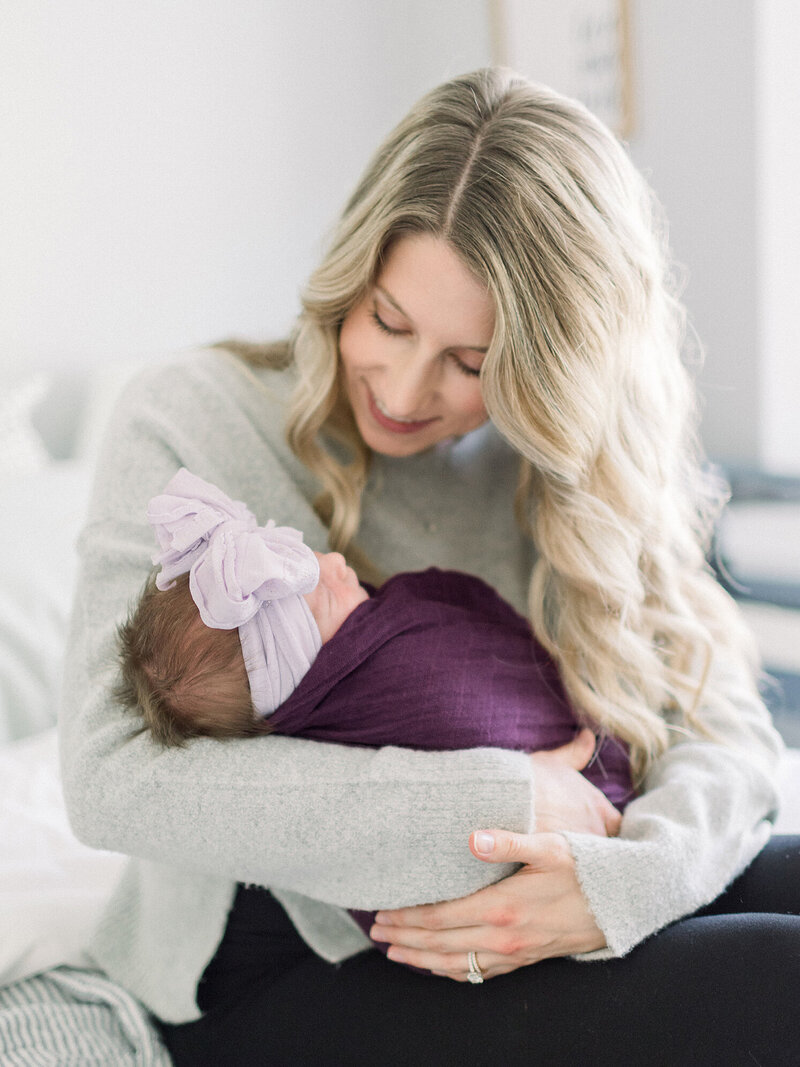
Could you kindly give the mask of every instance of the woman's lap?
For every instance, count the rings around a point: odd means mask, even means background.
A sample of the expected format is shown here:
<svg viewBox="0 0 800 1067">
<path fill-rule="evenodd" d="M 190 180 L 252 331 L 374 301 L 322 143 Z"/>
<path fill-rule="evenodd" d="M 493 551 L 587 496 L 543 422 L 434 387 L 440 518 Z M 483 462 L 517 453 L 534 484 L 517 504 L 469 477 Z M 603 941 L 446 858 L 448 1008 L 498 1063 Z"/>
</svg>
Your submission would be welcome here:
<svg viewBox="0 0 800 1067">
<path fill-rule="evenodd" d="M 372 1064 L 518 1064 L 628 1064 L 779 1065 L 799 1062 L 800 1024 L 795 1008 L 800 976 L 800 839 L 776 839 L 720 900 L 720 914 L 712 907 L 664 930 L 621 959 L 587 963 L 564 959 L 549 960 L 475 986 L 413 973 L 369 951 L 333 967 L 309 951 L 292 932 L 274 900 L 261 910 L 255 897 L 240 909 L 245 917 L 228 945 L 210 967 L 200 1002 L 216 1003 L 199 1022 L 166 1030 L 166 1039 L 177 1064 Z M 260 912 L 267 917 L 250 942 L 245 932 Z M 783 913 L 793 890 L 798 901 L 791 915 Z M 259 975 L 256 958 L 271 958 Z M 263 948 L 278 944 L 276 956 Z"/>
<path fill-rule="evenodd" d="M 776 914 L 800 915 L 800 836 L 774 836 L 756 859 L 728 888 L 722 895 L 697 914 L 725 914 L 745 912 L 772 912 Z"/>
</svg>

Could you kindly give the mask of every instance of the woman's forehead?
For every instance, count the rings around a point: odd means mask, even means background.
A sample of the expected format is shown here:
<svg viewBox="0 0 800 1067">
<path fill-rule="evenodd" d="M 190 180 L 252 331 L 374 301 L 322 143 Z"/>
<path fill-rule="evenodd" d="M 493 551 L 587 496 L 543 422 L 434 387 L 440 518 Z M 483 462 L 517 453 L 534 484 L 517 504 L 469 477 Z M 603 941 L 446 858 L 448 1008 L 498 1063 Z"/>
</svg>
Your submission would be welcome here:
<svg viewBox="0 0 800 1067">
<path fill-rule="evenodd" d="M 428 328 L 435 326 L 458 329 L 460 346 L 483 350 L 490 344 L 494 326 L 494 304 L 488 289 L 468 268 L 444 239 L 430 235 L 416 235 L 398 239 L 389 248 L 375 282 L 375 290 L 394 308 L 409 319 L 413 325 Z"/>
</svg>

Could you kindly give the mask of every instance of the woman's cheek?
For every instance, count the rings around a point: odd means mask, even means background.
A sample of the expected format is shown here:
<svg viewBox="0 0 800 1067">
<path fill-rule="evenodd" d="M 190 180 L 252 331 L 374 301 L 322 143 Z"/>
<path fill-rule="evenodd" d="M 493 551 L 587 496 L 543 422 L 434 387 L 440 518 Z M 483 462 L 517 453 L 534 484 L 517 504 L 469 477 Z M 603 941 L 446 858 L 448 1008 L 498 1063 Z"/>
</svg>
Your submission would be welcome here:
<svg viewBox="0 0 800 1067">
<path fill-rule="evenodd" d="M 471 386 L 469 394 L 464 398 L 462 410 L 466 416 L 473 417 L 478 421 L 477 425 L 487 420 L 489 416 L 485 406 L 481 387 L 478 383 L 476 386 Z"/>
<path fill-rule="evenodd" d="M 342 324 L 339 337 L 339 349 L 340 357 L 346 373 L 356 372 L 370 363 L 370 352 L 374 357 L 379 347 L 379 339 L 373 336 L 367 314 L 363 308 L 356 308 L 347 315 Z"/>
</svg>

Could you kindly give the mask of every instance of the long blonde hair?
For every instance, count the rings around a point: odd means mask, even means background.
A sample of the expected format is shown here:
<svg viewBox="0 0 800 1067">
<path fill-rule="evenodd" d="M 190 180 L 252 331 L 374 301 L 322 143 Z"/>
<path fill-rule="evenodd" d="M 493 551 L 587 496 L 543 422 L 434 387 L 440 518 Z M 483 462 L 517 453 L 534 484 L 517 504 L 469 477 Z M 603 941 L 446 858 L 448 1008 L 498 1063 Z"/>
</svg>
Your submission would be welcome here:
<svg viewBox="0 0 800 1067">
<path fill-rule="evenodd" d="M 710 669 L 714 646 L 729 645 L 743 653 L 749 641 L 732 605 L 711 577 L 704 560 L 721 495 L 709 491 L 698 461 L 693 390 L 681 357 L 685 316 L 674 294 L 661 227 L 651 194 L 619 143 L 584 107 L 502 69 L 486 69 L 454 79 L 425 96 L 378 150 L 342 215 L 328 253 L 306 288 L 301 319 L 289 345 L 299 378 L 288 421 L 289 444 L 325 487 L 319 503 L 333 549 L 348 550 L 358 529 L 361 497 L 370 458 L 339 385 L 338 332 L 345 315 L 365 296 L 390 242 L 405 234 L 426 233 L 444 238 L 493 295 L 496 329 L 480 376 L 489 417 L 521 457 L 517 517 L 539 550 L 528 597 L 533 631 L 558 661 L 569 697 L 588 719 L 630 743 L 634 767 L 641 776 L 669 743 L 669 728 L 702 732 L 697 707 L 726 701 Z M 334 438 L 343 448 L 327 448 L 320 437 Z"/>
</svg>

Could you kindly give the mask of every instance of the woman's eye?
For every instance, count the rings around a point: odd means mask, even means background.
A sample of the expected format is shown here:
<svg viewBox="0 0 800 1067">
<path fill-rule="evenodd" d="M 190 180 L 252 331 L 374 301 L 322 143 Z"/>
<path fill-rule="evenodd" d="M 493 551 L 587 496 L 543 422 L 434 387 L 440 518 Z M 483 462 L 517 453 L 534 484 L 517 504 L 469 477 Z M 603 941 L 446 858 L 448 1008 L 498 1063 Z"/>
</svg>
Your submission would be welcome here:
<svg viewBox="0 0 800 1067">
<path fill-rule="evenodd" d="M 389 326 L 379 315 L 376 309 L 373 308 L 370 313 L 372 319 L 376 326 L 383 332 L 391 336 L 398 336 L 403 335 L 406 331 Z"/>
<path fill-rule="evenodd" d="M 393 337 L 399 337 L 404 336 L 410 332 L 406 329 L 398 328 L 391 326 L 382 319 L 375 306 L 370 311 L 370 316 L 376 327 L 382 332 Z M 478 377 L 480 373 L 480 369 L 469 365 L 455 352 L 450 352 L 449 357 L 458 371 L 470 377 Z"/>
<path fill-rule="evenodd" d="M 466 363 L 455 353 L 451 353 L 451 357 L 454 364 L 459 371 L 467 376 L 476 377 L 480 376 L 480 368 L 473 367 Z"/>
</svg>

